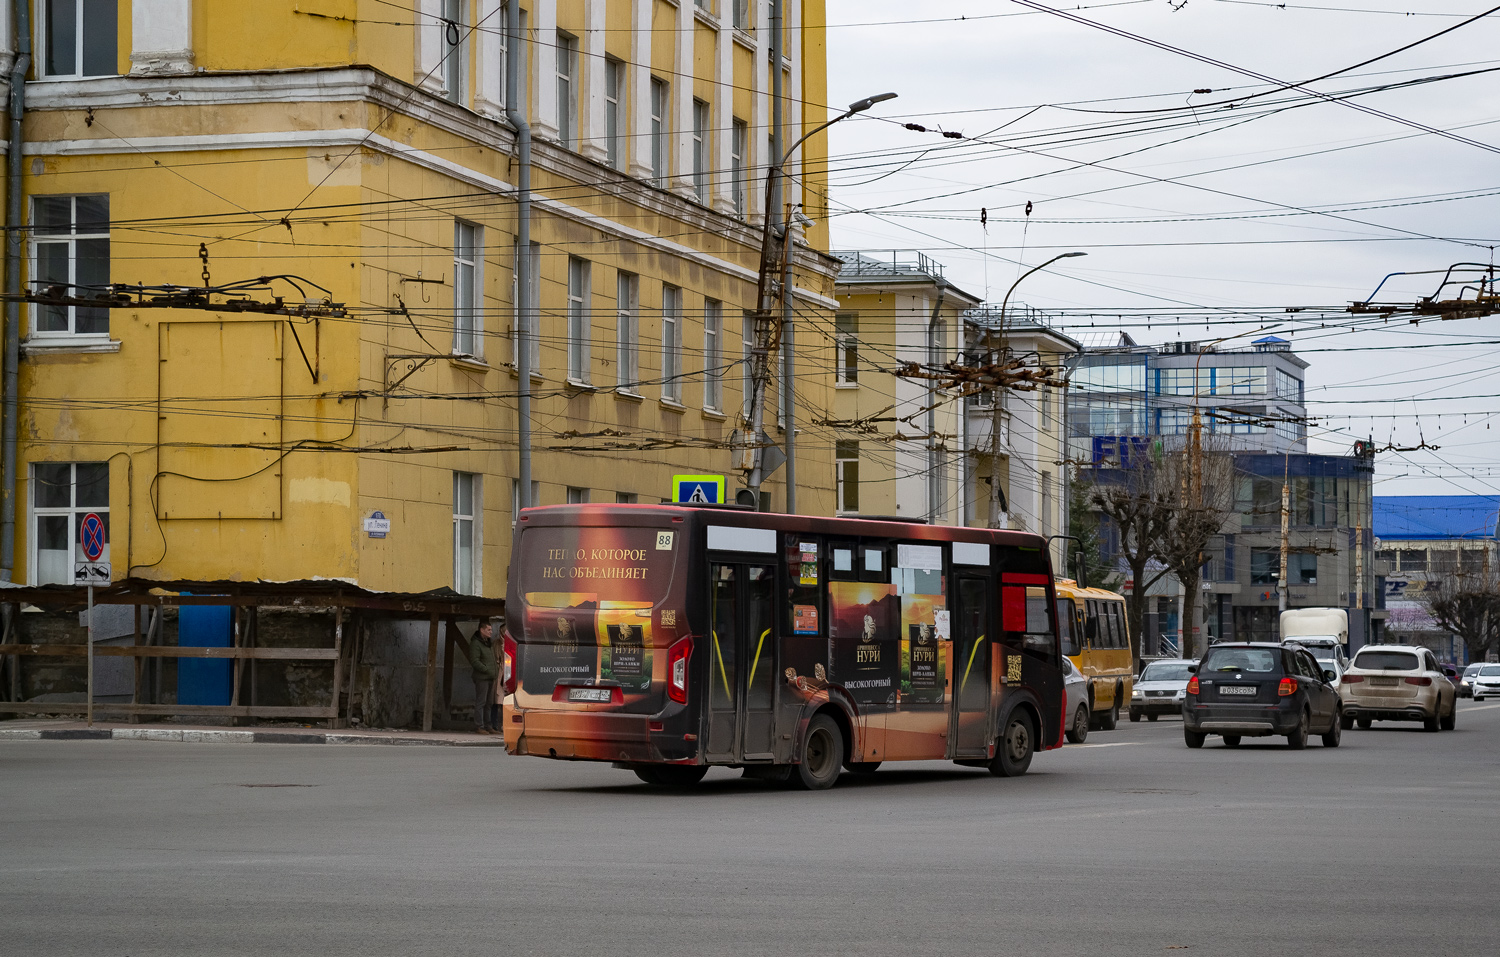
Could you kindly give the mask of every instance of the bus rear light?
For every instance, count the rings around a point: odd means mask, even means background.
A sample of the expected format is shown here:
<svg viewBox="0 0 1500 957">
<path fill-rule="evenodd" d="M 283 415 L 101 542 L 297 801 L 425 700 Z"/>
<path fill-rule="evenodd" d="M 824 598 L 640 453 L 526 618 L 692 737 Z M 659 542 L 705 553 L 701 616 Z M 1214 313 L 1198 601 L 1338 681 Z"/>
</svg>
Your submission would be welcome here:
<svg viewBox="0 0 1500 957">
<path fill-rule="evenodd" d="M 1431 686 L 1432 680 L 1430 677 L 1422 676 L 1424 677 L 1407 677 L 1404 679 L 1407 684 L 1422 686 Z"/>
<path fill-rule="evenodd" d="M 685 704 L 687 700 L 688 676 L 688 665 L 692 649 L 692 637 L 684 637 L 669 647 L 667 655 L 668 695 L 672 701 Z"/>
<path fill-rule="evenodd" d="M 1278 686 L 1278 696 L 1289 696 L 1295 694 L 1298 689 L 1298 684 L 1295 678 L 1289 677 L 1283 677 Z"/>
<path fill-rule="evenodd" d="M 517 675 L 516 666 L 517 644 L 507 630 L 502 633 L 503 642 L 502 661 L 502 678 L 504 694 L 514 694 L 517 688 Z"/>
<path fill-rule="evenodd" d="M 1189 680 L 1186 687 L 1186 693 L 1192 695 L 1200 694 L 1198 677 L 1194 674 Z"/>
</svg>

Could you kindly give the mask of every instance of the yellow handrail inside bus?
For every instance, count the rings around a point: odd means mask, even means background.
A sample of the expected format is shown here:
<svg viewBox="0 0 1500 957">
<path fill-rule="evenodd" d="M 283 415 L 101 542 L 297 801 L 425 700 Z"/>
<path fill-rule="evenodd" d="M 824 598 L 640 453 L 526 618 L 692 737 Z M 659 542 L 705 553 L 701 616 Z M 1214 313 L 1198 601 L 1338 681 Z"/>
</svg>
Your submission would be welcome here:
<svg viewBox="0 0 1500 957">
<path fill-rule="evenodd" d="M 727 672 L 724 665 L 717 632 L 711 629 L 716 655 L 721 673 L 721 677 L 726 693 L 726 695 L 730 702 L 734 702 L 734 696 L 727 680 Z"/>
<path fill-rule="evenodd" d="M 981 634 L 974 644 L 969 657 L 960 686 L 959 693 L 961 695 L 966 685 L 978 648 L 982 645 L 985 640 L 985 636 Z"/>
<path fill-rule="evenodd" d="M 753 683 L 759 660 L 766 636 L 770 633 L 770 629 L 763 631 L 759 639 L 751 669 L 747 683 L 747 688 L 753 687 Z"/>
</svg>

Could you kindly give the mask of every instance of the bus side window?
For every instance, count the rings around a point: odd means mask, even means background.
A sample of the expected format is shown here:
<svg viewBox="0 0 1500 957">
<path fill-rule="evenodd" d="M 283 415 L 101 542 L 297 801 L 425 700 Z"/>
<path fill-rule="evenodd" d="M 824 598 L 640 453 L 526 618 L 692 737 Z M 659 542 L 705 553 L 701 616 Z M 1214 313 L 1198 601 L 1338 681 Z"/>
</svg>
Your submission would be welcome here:
<svg viewBox="0 0 1500 957">
<path fill-rule="evenodd" d="M 860 581 L 875 582 L 883 583 L 888 582 L 889 566 L 887 548 L 881 544 L 862 544 L 859 550 L 859 559 L 858 576 Z"/>
<path fill-rule="evenodd" d="M 1130 644 L 1123 602 L 1111 602 L 1112 612 L 1115 623 L 1118 640 L 1120 649 L 1130 649 Z"/>
<path fill-rule="evenodd" d="M 1074 603 L 1071 599 L 1060 598 L 1056 600 L 1058 628 L 1062 646 L 1062 654 L 1066 656 L 1077 656 L 1080 652 L 1079 644 L 1077 639 Z"/>
<path fill-rule="evenodd" d="M 1100 629 L 1103 636 L 1102 647 L 1108 649 L 1115 649 L 1119 647 L 1118 634 L 1115 625 L 1115 619 L 1113 613 L 1115 603 L 1111 601 L 1099 601 L 1099 614 L 1101 621 Z"/>
<path fill-rule="evenodd" d="M 787 599 L 785 603 L 785 619 L 782 624 L 783 634 L 818 636 L 824 632 L 823 583 L 820 578 L 822 550 L 822 543 L 818 537 L 799 533 L 786 533 L 783 537 L 783 570 Z"/>
<path fill-rule="evenodd" d="M 828 576 L 830 580 L 853 581 L 858 580 L 858 574 L 855 566 L 856 554 L 856 546 L 851 543 L 841 543 L 837 542 L 829 544 L 829 572 Z"/>
<path fill-rule="evenodd" d="M 1092 648 L 1102 648 L 1097 601 L 1093 599 L 1086 599 L 1084 603 L 1085 609 L 1085 636 L 1087 647 Z"/>
</svg>

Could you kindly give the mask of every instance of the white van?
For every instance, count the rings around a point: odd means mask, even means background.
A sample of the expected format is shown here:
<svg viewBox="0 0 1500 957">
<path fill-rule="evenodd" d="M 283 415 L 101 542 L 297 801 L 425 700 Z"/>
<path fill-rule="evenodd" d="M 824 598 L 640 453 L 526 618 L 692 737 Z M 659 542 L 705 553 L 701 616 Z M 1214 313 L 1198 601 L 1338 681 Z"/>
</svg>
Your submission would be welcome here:
<svg viewBox="0 0 1500 957">
<path fill-rule="evenodd" d="M 1279 618 L 1282 642 L 1295 642 L 1310 651 L 1324 670 L 1333 670 L 1340 680 L 1350 665 L 1347 652 L 1348 636 L 1348 612 L 1338 608 L 1304 608 L 1284 610 Z M 1333 683 L 1336 691 L 1340 686 L 1337 679 Z"/>
</svg>

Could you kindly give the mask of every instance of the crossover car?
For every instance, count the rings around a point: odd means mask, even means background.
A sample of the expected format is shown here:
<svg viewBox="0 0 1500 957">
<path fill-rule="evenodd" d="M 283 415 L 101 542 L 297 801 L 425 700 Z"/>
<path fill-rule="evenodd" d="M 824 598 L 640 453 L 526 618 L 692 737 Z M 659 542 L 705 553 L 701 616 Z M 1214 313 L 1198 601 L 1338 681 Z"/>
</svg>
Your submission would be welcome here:
<svg viewBox="0 0 1500 957">
<path fill-rule="evenodd" d="M 1489 696 L 1500 696 L 1500 664 L 1486 664 L 1481 667 L 1472 680 L 1473 685 L 1472 696 L 1476 701 L 1480 701 Z"/>
<path fill-rule="evenodd" d="M 1334 672 L 1321 670 L 1310 652 L 1295 643 L 1262 643 L 1248 642 L 1211 645 L 1187 683 L 1182 709 L 1185 742 L 1189 748 L 1201 748 L 1208 734 L 1220 734 L 1226 746 L 1237 747 L 1244 736 L 1284 735 L 1291 749 L 1303 749 L 1310 733 L 1319 733 L 1324 747 L 1337 747 L 1341 741 L 1340 700 L 1331 683 Z"/>
<path fill-rule="evenodd" d="M 1192 676 L 1189 667 L 1197 662 L 1189 659 L 1162 659 L 1148 663 L 1134 684 L 1129 710 L 1129 720 L 1137 722 L 1144 716 L 1153 722 L 1163 714 L 1180 715 L 1187 684 Z"/>
<path fill-rule="evenodd" d="M 1342 680 L 1342 724 L 1347 729 L 1356 723 L 1366 730 L 1374 720 L 1421 721 L 1426 731 L 1452 730 L 1455 726 L 1457 691 L 1453 683 L 1446 677 L 1431 651 L 1423 646 L 1374 645 L 1360 649 Z"/>
</svg>

